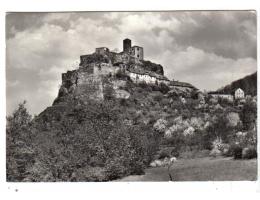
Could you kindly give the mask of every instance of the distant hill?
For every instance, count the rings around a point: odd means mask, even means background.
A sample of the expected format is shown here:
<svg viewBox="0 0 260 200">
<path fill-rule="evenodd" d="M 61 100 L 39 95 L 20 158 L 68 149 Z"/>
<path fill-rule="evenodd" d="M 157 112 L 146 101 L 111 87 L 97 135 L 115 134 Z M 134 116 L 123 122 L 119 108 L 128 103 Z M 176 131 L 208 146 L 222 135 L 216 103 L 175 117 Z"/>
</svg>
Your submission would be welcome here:
<svg viewBox="0 0 260 200">
<path fill-rule="evenodd" d="M 217 90 L 216 92 L 223 93 L 225 93 L 234 94 L 234 93 L 237 88 L 242 88 L 240 89 L 244 90 L 245 94 L 248 95 L 256 96 L 257 94 L 257 72 L 254 73 L 250 75 L 246 76 L 245 77 L 235 81 L 230 84 L 223 87 Z"/>
</svg>

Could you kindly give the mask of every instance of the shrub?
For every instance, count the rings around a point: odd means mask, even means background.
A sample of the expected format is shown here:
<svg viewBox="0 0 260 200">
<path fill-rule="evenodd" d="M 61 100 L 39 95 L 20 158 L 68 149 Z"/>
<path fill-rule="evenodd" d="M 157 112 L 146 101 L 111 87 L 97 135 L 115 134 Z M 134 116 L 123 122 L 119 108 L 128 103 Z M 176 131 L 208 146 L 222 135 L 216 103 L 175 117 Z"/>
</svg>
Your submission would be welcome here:
<svg viewBox="0 0 260 200">
<path fill-rule="evenodd" d="M 107 180 L 111 180 L 116 179 L 121 177 L 126 173 L 126 169 L 120 161 L 120 159 L 119 158 L 115 158 L 117 159 L 109 160 L 106 164 L 106 174 Z"/>
<path fill-rule="evenodd" d="M 171 89 L 164 83 L 160 83 L 159 86 L 159 90 L 164 94 L 165 94 Z"/>
<path fill-rule="evenodd" d="M 177 153 L 175 147 L 166 147 L 162 149 L 161 149 L 158 154 L 158 159 L 171 158 L 169 157 L 175 156 L 175 157 L 179 155 L 178 152 Z"/>
<path fill-rule="evenodd" d="M 150 85 L 145 82 L 140 82 L 138 85 L 139 87 L 147 91 L 151 91 L 152 90 L 150 86 Z"/>
<path fill-rule="evenodd" d="M 154 130 L 158 131 L 159 133 L 163 133 L 165 130 L 168 123 L 166 120 L 162 119 L 158 119 L 154 125 L 153 126 Z"/>
<path fill-rule="evenodd" d="M 183 119 L 187 119 L 191 118 L 192 114 L 188 109 L 184 109 L 181 114 L 182 114 Z"/>
<path fill-rule="evenodd" d="M 232 146 L 231 144 L 230 150 L 230 154 L 233 155 L 234 159 L 241 159 L 242 157 L 242 152 L 243 148 L 241 146 L 237 144 L 233 144 Z"/>
<path fill-rule="evenodd" d="M 104 92 L 104 99 L 107 100 L 113 100 L 115 95 L 115 92 L 112 86 L 108 84 L 105 84 L 104 90 L 103 94 Z"/>
<path fill-rule="evenodd" d="M 170 157 L 170 153 L 167 151 L 163 150 L 159 152 L 158 159 L 164 159 L 166 157 Z"/>
<path fill-rule="evenodd" d="M 233 112 L 229 112 L 226 117 L 227 122 L 227 126 L 234 127 L 236 127 L 240 121 L 240 117 L 239 117 L 238 113 Z"/>
<path fill-rule="evenodd" d="M 244 148 L 242 152 L 242 158 L 245 159 L 249 159 L 256 158 L 257 156 L 257 152 L 256 147 L 252 146 L 251 146 Z"/>
<path fill-rule="evenodd" d="M 221 151 L 218 149 L 212 149 L 210 153 L 210 156 L 217 157 L 215 156 L 220 156 L 221 155 Z"/>
<path fill-rule="evenodd" d="M 159 102 L 163 99 L 163 95 L 160 93 L 156 95 L 155 94 L 154 99 L 155 101 Z"/>
<path fill-rule="evenodd" d="M 119 70 L 115 75 L 117 79 L 129 80 L 130 78 L 128 75 L 121 70 Z"/>
<path fill-rule="evenodd" d="M 119 104 L 122 106 L 127 106 L 128 105 L 128 101 L 125 99 L 123 98 L 119 100 Z"/>
<path fill-rule="evenodd" d="M 240 114 L 240 117 L 243 123 L 244 129 L 247 130 L 251 129 L 254 124 L 256 120 L 257 110 L 256 104 L 255 104 L 252 102 L 246 102 Z"/>
</svg>

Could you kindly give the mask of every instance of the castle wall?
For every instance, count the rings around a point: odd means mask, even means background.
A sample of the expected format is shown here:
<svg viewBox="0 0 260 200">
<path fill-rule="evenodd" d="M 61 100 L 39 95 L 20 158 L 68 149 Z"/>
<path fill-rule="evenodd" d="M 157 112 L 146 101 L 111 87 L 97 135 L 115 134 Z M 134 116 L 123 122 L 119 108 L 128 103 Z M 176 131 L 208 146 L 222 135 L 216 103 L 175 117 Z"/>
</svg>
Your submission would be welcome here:
<svg viewBox="0 0 260 200">
<path fill-rule="evenodd" d="M 104 55 L 109 52 L 109 49 L 106 47 L 98 47 L 100 48 L 96 48 L 95 53 L 99 54 Z"/>
<path fill-rule="evenodd" d="M 76 95 L 80 95 L 81 99 L 85 100 L 84 99 L 84 98 L 89 99 L 101 100 L 104 98 L 103 93 L 102 77 L 98 77 L 93 74 L 90 74 L 86 72 L 82 72 L 78 74 L 78 82 L 75 92 Z"/>
<path fill-rule="evenodd" d="M 80 58 L 80 64 L 78 65 L 83 66 L 83 64 L 91 62 L 90 60 L 91 60 L 93 56 L 92 55 L 93 54 L 88 55 L 81 55 Z"/>
<path fill-rule="evenodd" d="M 131 49 L 130 53 L 131 55 L 132 56 L 140 60 L 143 60 L 143 48 L 138 46 L 133 46 Z"/>
<path fill-rule="evenodd" d="M 66 73 L 62 73 L 62 85 L 67 88 L 69 88 L 71 85 L 76 84 L 77 80 L 77 74 L 76 70 L 72 70 L 74 71 L 69 71 Z"/>
<path fill-rule="evenodd" d="M 115 54 L 114 57 L 114 63 L 127 63 L 131 61 L 131 56 L 129 54 L 125 53 L 118 53 L 120 54 Z"/>
<path fill-rule="evenodd" d="M 93 74 L 97 76 L 107 75 L 112 74 L 110 75 L 115 75 L 120 69 L 120 67 L 114 66 L 112 64 L 104 63 L 97 63 L 99 64 L 95 64 L 94 67 Z"/>
</svg>

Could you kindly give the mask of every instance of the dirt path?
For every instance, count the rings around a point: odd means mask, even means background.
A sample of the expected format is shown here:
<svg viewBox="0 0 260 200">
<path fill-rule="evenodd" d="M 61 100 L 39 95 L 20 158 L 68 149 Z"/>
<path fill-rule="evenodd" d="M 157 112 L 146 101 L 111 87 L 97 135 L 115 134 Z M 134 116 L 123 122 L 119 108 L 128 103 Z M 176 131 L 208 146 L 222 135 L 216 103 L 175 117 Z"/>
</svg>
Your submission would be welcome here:
<svg viewBox="0 0 260 200">
<path fill-rule="evenodd" d="M 171 171 L 172 176 L 175 181 L 238 181 L 247 180 L 249 181 L 256 180 L 257 174 L 257 159 L 247 160 L 234 160 L 231 158 L 212 158 L 206 157 L 208 158 L 186 159 L 180 160 L 172 166 Z M 147 168 L 144 175 L 134 175 L 125 177 L 116 181 L 169 181 L 168 171 L 166 167 L 156 167 L 154 168 Z"/>
</svg>

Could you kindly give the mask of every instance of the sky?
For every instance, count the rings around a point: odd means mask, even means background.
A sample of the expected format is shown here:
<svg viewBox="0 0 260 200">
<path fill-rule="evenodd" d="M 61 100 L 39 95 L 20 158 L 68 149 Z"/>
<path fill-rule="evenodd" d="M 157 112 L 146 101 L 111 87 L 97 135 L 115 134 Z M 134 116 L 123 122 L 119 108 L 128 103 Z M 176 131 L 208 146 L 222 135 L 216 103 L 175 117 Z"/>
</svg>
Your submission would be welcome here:
<svg viewBox="0 0 260 200">
<path fill-rule="evenodd" d="M 170 79 L 189 82 L 201 90 L 215 90 L 249 74 L 254 73 L 257 69 L 257 62 L 256 13 L 252 11 L 193 11 L 187 12 L 179 11 L 177 12 L 88 12 L 46 13 L 9 13 L 6 17 L 6 82 L 7 114 L 11 114 L 20 102 L 26 99 L 28 111 L 32 114 L 38 114 L 47 107 L 52 105 L 53 100 L 57 97 L 59 88 L 61 84 L 61 74 L 78 67 L 80 55 L 93 53 L 96 47 L 105 46 L 114 51 L 122 51 L 122 40 L 128 38 L 132 40 L 132 45 L 142 46 L 144 50 L 144 59 L 160 64 L 164 67 L 165 75 Z"/>
</svg>

